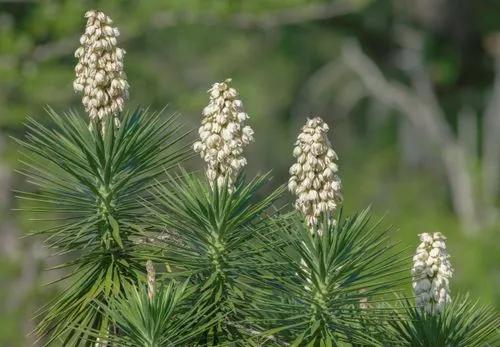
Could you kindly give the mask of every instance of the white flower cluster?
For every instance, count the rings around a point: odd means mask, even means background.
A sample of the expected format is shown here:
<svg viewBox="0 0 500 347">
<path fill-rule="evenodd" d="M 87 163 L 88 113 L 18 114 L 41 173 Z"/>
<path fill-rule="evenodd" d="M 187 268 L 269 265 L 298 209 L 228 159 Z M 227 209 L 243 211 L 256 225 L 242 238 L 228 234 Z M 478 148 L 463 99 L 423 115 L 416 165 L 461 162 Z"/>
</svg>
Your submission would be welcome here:
<svg viewBox="0 0 500 347">
<path fill-rule="evenodd" d="M 337 175 L 338 168 L 335 162 L 338 158 L 331 145 L 327 137 L 329 127 L 321 118 L 317 117 L 312 119 L 308 119 L 297 139 L 293 152 L 293 156 L 297 158 L 297 162 L 291 166 L 290 171 L 291 176 L 288 183 L 288 187 L 291 192 L 297 196 L 295 207 L 305 216 L 307 224 L 311 228 L 311 232 L 315 231 L 321 234 L 321 229 L 316 229 L 319 218 L 322 214 L 332 213 L 342 201 L 341 188 L 341 183 L 340 179 Z"/>
<path fill-rule="evenodd" d="M 423 233 L 419 235 L 421 242 L 416 251 L 416 255 L 412 258 L 414 262 L 412 270 L 413 284 L 416 300 L 416 306 L 421 308 L 426 312 L 430 314 L 438 313 L 442 311 L 446 303 L 451 302 L 449 286 L 449 280 L 452 276 L 453 270 L 449 261 L 449 256 L 446 250 L 445 237 L 439 232 L 432 233 Z"/>
<path fill-rule="evenodd" d="M 210 100 L 208 106 L 204 107 L 203 114 L 202 124 L 199 130 L 200 140 L 194 143 L 194 151 L 200 154 L 203 159 L 207 164 L 206 174 L 209 181 L 212 185 L 216 183 L 220 187 L 227 183 L 230 190 L 238 173 L 246 164 L 247 162 L 243 155 L 243 147 L 253 141 L 253 136 L 254 132 L 250 126 L 245 126 L 244 123 L 249 117 L 244 111 L 242 101 L 238 99 L 238 92 L 227 84 L 232 80 L 228 79 L 221 83 L 215 83 L 209 90 Z"/>
<path fill-rule="evenodd" d="M 82 102 L 91 119 L 95 120 L 104 118 L 109 115 L 115 115 L 123 109 L 124 101 L 128 96 L 128 85 L 123 68 L 123 60 L 125 53 L 123 49 L 116 47 L 119 30 L 115 27 L 111 27 L 112 20 L 101 11 L 87 11 L 84 17 L 88 18 L 85 31 L 80 40 L 81 45 L 75 52 L 75 57 L 79 59 L 75 68 L 76 78 L 73 84 L 74 90 L 78 92 L 83 92 Z"/>
</svg>

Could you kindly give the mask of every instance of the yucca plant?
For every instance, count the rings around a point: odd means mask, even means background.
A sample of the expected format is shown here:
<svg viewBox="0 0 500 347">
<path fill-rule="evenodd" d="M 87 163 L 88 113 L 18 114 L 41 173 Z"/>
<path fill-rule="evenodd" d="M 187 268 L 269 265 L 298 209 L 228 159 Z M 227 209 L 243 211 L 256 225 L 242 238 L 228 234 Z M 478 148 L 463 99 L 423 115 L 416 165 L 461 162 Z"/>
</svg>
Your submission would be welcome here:
<svg viewBox="0 0 500 347">
<path fill-rule="evenodd" d="M 284 189 L 279 188 L 267 196 L 257 198 L 258 190 L 269 180 L 269 175 L 262 175 L 246 183 L 241 172 L 246 163 L 243 153 L 243 147 L 253 140 L 253 131 L 243 123 L 249 117 L 244 111 L 236 90 L 229 86 L 230 79 L 220 83 L 215 83 L 209 91 L 210 102 L 203 112 L 202 125 L 199 130 L 200 140 L 194 143 L 194 150 L 200 153 L 207 165 L 204 178 L 184 172 L 179 177 L 171 177 L 168 183 L 153 188 L 153 201 L 149 206 L 152 213 L 154 229 L 163 233 L 165 262 L 174 270 L 169 277 L 191 277 L 191 283 L 198 288 L 200 300 L 198 304 L 203 306 L 214 305 L 215 323 L 199 338 L 202 344 L 215 344 L 242 339 L 245 332 L 239 329 L 242 318 L 242 306 L 246 299 L 241 283 L 253 274 L 252 256 L 257 251 L 252 247 L 259 231 L 267 226 L 266 220 L 263 216 Z"/>
<path fill-rule="evenodd" d="M 450 293 L 449 282 L 453 275 L 453 271 L 445 243 L 446 237 L 438 231 L 433 233 L 423 233 L 419 235 L 421 242 L 417 248 L 412 269 L 413 285 L 415 296 L 415 305 L 410 304 L 408 299 L 402 300 L 392 310 L 391 319 L 387 319 L 387 324 L 379 326 L 379 336 L 385 336 L 384 340 L 388 343 L 414 347 L 433 346 L 439 347 L 454 346 L 496 346 L 500 340 L 499 328 L 500 318 L 496 312 L 491 308 L 480 304 L 476 301 L 470 299 L 468 295 L 460 295 L 452 300 Z"/>
<path fill-rule="evenodd" d="M 321 227 L 323 231 L 322 236 L 310 232 L 309 228 L 296 215 L 277 222 L 275 227 L 278 231 L 271 237 L 262 233 L 264 244 L 270 245 L 260 258 L 262 262 L 260 268 L 265 270 L 261 277 L 254 277 L 245 290 L 252 294 L 254 309 L 250 318 L 256 320 L 250 324 L 257 324 L 265 336 L 272 336 L 279 341 L 286 341 L 295 346 L 336 346 L 342 343 L 356 343 L 370 346 L 374 341 L 368 334 L 368 324 L 378 324 L 387 314 L 386 310 L 378 309 L 375 304 L 397 288 L 403 277 L 401 271 L 401 261 L 397 250 L 389 241 L 388 229 L 382 229 L 378 223 L 371 223 L 368 209 L 345 219 L 339 216 L 335 224 L 324 219 Z"/>
<path fill-rule="evenodd" d="M 262 335 L 271 336 L 276 343 L 292 343 L 292 345 L 329 346 L 347 342 L 352 343 L 369 344 L 373 341 L 366 332 L 366 324 L 384 314 L 370 305 L 373 300 L 381 300 L 383 295 L 395 290 L 402 276 L 397 251 L 390 243 L 387 230 L 379 230 L 378 223 L 370 225 L 368 209 L 347 219 L 341 218 L 336 209 L 342 200 L 340 179 L 337 174 L 336 156 L 327 137 L 328 126 L 320 117 L 308 119 L 297 139 L 293 154 L 298 160 L 290 169 L 289 190 L 297 196 L 295 207 L 299 212 L 276 219 L 271 232 L 259 233 L 265 248 L 257 259 L 260 276 L 254 276 L 247 287 L 247 292 L 252 293 L 253 311 L 247 318 L 250 325 L 257 324 Z"/>
<path fill-rule="evenodd" d="M 96 300 L 105 303 L 120 295 L 126 286 L 137 283 L 142 274 L 146 258 L 139 241 L 143 234 L 137 223 L 143 207 L 140 200 L 147 186 L 166 169 L 178 164 L 187 154 L 186 149 L 176 144 L 184 137 L 175 123 L 176 117 L 163 118 L 159 113 L 138 109 L 132 112 L 123 112 L 124 101 L 128 96 L 128 85 L 123 68 L 124 50 L 117 47 L 118 28 L 111 27 L 112 20 L 100 11 L 90 11 L 86 13 L 87 25 L 75 55 L 78 59 L 74 89 L 84 94 L 82 102 L 91 122 L 86 121 L 73 111 L 60 116 L 49 108 L 48 113 L 53 124 L 49 128 L 30 118 L 26 140 L 19 141 L 24 148 L 25 173 L 38 190 L 34 193 L 21 193 L 21 198 L 31 200 L 38 204 L 31 212 L 51 213 L 51 224 L 47 228 L 36 230 L 32 234 L 44 236 L 47 243 L 63 261 L 55 268 L 66 268 L 67 275 L 61 278 L 67 286 L 60 296 L 47 304 L 41 313 L 43 317 L 36 331 L 41 336 L 51 336 L 46 341 L 66 345 L 80 344 L 88 338 L 87 329 L 98 329 L 105 335 L 110 329 L 109 318 L 92 303 Z"/>
<path fill-rule="evenodd" d="M 241 311 L 247 298 L 243 288 L 243 283 L 253 276 L 255 268 L 255 254 L 260 251 L 254 247 L 259 232 L 264 232 L 268 225 L 262 216 L 280 194 L 282 188 L 261 199 L 257 199 L 256 194 L 260 187 L 269 180 L 266 174 L 247 183 L 240 177 L 230 192 L 226 184 L 220 188 L 216 185 L 212 188 L 204 178 L 185 173 L 170 180 L 169 184 L 155 187 L 154 192 L 155 199 L 150 206 L 154 219 L 151 223 L 157 230 L 164 231 L 161 235 L 164 245 L 163 257 L 173 270 L 167 277 L 189 277 L 198 291 L 198 305 L 207 306 L 215 305 L 213 315 L 217 318 L 212 326 L 201 337 L 206 343 L 210 342 L 216 344 L 224 341 L 241 339 L 245 332 L 239 329 L 243 315 Z"/>
<path fill-rule="evenodd" d="M 28 124 L 29 132 L 26 141 L 19 141 L 26 150 L 23 161 L 27 169 L 25 173 L 39 189 L 34 193 L 20 193 L 21 198 L 39 203 L 30 212 L 54 213 L 50 227 L 34 231 L 33 234 L 44 236 L 48 245 L 55 251 L 55 255 L 63 256 L 68 260 L 56 268 L 68 268 L 68 275 L 63 278 L 68 285 L 61 295 L 48 305 L 42 312 L 44 316 L 37 330 L 39 334 L 52 333 L 52 339 L 61 338 L 65 345 L 81 340 L 85 337 L 75 328 L 90 327 L 107 329 L 107 318 L 91 305 L 94 298 L 105 302 L 110 297 L 120 294 L 125 285 L 136 283 L 147 259 L 136 240 L 142 236 L 136 225 L 142 206 L 139 198 L 144 192 L 145 187 L 166 168 L 176 165 L 185 156 L 185 152 L 176 145 L 183 136 L 179 135 L 174 116 L 162 121 L 159 114 L 139 110 L 123 116 L 120 127 L 116 128 L 111 117 L 104 123 L 107 131 L 103 134 L 96 125 L 90 129 L 87 123 L 76 114 L 71 113 L 60 116 L 49 109 L 53 127 L 49 128 L 31 119 Z"/>
</svg>

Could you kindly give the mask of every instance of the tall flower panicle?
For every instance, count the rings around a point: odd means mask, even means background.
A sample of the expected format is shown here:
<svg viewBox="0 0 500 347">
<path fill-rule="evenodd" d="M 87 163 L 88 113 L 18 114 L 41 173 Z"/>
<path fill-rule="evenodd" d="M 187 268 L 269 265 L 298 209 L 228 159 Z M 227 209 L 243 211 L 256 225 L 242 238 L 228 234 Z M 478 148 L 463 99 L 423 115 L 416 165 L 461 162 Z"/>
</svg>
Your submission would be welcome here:
<svg viewBox="0 0 500 347">
<path fill-rule="evenodd" d="M 243 155 L 243 148 L 253 141 L 253 136 L 254 132 L 250 126 L 244 124 L 249 117 L 244 111 L 242 102 L 238 97 L 238 92 L 233 88 L 229 86 L 231 79 L 228 79 L 223 82 L 214 84 L 209 90 L 210 100 L 208 106 L 204 107 L 202 123 L 199 129 L 200 140 L 194 143 L 194 151 L 200 154 L 202 158 L 207 164 L 206 174 L 209 181 L 212 185 L 216 184 L 220 187 L 226 184 L 231 188 L 239 171 L 248 163 Z"/>
<path fill-rule="evenodd" d="M 111 26 L 112 20 L 102 12 L 93 10 L 86 12 L 87 23 L 84 34 L 80 38 L 80 46 L 75 52 L 75 57 L 79 59 L 75 68 L 76 78 L 73 85 L 75 91 L 83 93 L 82 103 L 92 120 L 102 119 L 107 116 L 115 115 L 123 110 L 124 101 L 128 96 L 129 87 L 123 68 L 123 59 L 126 51 L 117 47 L 117 39 L 119 32 L 117 28 Z"/>
<path fill-rule="evenodd" d="M 446 249 L 445 238 L 439 231 L 434 233 L 423 233 L 419 235 L 421 243 L 417 248 L 416 254 L 413 258 L 414 263 L 412 269 L 413 287 L 416 299 L 416 306 L 419 307 L 427 313 L 432 314 L 441 313 L 446 303 L 451 302 L 449 284 L 449 280 L 452 276 L 453 272 Z"/>
<path fill-rule="evenodd" d="M 291 176 L 288 183 L 288 187 L 291 192 L 297 196 L 295 207 L 304 215 L 311 232 L 317 232 L 321 234 L 321 229 L 317 228 L 319 219 L 321 215 L 331 215 L 342 201 L 340 178 L 337 176 L 338 168 L 335 162 L 338 158 L 327 137 L 327 133 L 329 129 L 328 125 L 320 118 L 316 118 L 308 119 L 297 139 L 293 152 L 293 156 L 297 158 L 297 162 L 291 166 L 290 171 Z"/>
<path fill-rule="evenodd" d="M 146 263 L 147 278 L 148 298 L 151 300 L 153 300 L 155 294 L 156 278 L 156 274 L 154 266 L 150 259 Z"/>
</svg>

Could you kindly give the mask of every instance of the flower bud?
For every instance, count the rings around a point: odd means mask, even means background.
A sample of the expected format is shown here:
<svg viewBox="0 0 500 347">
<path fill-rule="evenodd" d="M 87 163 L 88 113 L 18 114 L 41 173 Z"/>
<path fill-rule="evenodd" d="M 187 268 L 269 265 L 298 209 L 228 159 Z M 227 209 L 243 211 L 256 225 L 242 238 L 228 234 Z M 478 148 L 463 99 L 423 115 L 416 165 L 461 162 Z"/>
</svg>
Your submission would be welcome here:
<svg viewBox="0 0 500 347">
<path fill-rule="evenodd" d="M 97 118 L 102 119 L 109 115 L 114 117 L 123 110 L 124 99 L 128 97 L 128 85 L 123 68 L 123 59 L 125 51 L 120 48 L 116 47 L 117 42 L 116 38 L 119 33 L 118 29 L 108 25 L 113 21 L 101 11 L 88 11 L 85 15 L 87 22 L 85 30 L 80 39 L 81 46 L 75 52 L 75 56 L 79 60 L 75 68 L 76 78 L 73 86 L 75 91 L 83 93 L 82 102 L 91 119 Z"/>
<path fill-rule="evenodd" d="M 200 141 L 195 142 L 193 146 L 194 151 L 200 154 L 207 165 L 206 175 L 211 185 L 216 184 L 220 186 L 227 184 L 231 190 L 238 173 L 246 164 L 246 160 L 242 155 L 243 151 L 243 147 L 252 142 L 254 133 L 252 127 L 244 125 L 244 121 L 248 119 L 248 115 L 243 111 L 243 105 L 241 100 L 234 99 L 239 95 L 236 90 L 228 86 L 230 79 L 223 82 L 214 84 L 208 92 L 210 97 L 209 103 L 203 110 L 202 114 L 203 116 L 202 125 L 199 130 Z"/>
<path fill-rule="evenodd" d="M 288 187 L 291 192 L 297 196 L 295 206 L 304 216 L 308 225 L 312 232 L 319 232 L 318 224 L 319 218 L 322 214 L 331 215 L 342 200 L 340 178 L 333 173 L 337 171 L 336 165 L 330 165 L 331 160 L 337 158 L 327 137 L 328 126 L 319 118 L 308 119 L 297 138 L 293 152 L 293 156 L 297 158 L 297 162 L 290 168 L 290 176 Z"/>
<path fill-rule="evenodd" d="M 445 238 L 441 233 L 422 233 L 420 237 L 421 242 L 413 259 L 414 263 L 411 273 L 413 280 L 412 285 L 414 289 L 416 300 L 416 305 L 429 314 L 436 314 L 441 312 L 444 308 L 445 304 L 451 301 L 449 293 L 449 280 L 452 276 L 453 270 L 449 261 L 449 256 L 446 251 Z"/>
</svg>

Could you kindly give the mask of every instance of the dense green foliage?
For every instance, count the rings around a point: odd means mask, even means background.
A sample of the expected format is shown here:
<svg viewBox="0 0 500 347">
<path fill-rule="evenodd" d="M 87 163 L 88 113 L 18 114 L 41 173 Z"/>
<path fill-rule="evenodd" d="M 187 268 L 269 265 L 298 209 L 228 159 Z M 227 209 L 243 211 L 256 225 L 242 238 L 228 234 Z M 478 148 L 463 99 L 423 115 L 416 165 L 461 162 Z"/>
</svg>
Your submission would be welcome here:
<svg viewBox="0 0 500 347">
<path fill-rule="evenodd" d="M 388 298 L 396 292 L 401 281 L 409 281 L 404 257 L 390 241 L 387 230 L 381 229 L 379 223 L 371 223 L 368 209 L 347 218 L 330 219 L 325 214 L 320 227 L 312 232 L 298 212 L 273 211 L 273 205 L 283 192 L 283 187 L 261 199 L 256 195 L 269 176 L 260 176 L 248 182 L 240 175 L 234 187 L 227 184 L 220 187 L 182 169 L 176 174 L 171 173 L 186 155 L 174 116 L 163 122 L 158 115 L 139 111 L 125 114 L 118 124 L 112 117 L 88 124 L 78 115 L 68 113 L 64 118 L 51 111 L 55 128 L 50 129 L 32 120 L 26 140 L 21 142 L 26 151 L 26 175 L 41 189 L 36 193 L 21 193 L 21 197 L 41 203 L 31 213 L 56 211 L 55 225 L 38 231 L 56 253 L 71 258 L 56 267 L 70 268 L 65 279 L 65 291 L 42 311 L 36 335 L 43 345 L 164 346 L 193 345 L 208 346 L 229 345 L 291 345 L 295 346 L 384 345 L 404 342 L 411 346 L 429 345 L 443 347 L 460 343 L 483 345 L 497 339 L 497 312 L 464 301 L 435 316 L 423 315 L 407 301 L 393 309 Z M 166 269 L 157 279 L 152 269 L 144 276 L 145 262 L 151 259 Z"/>
<path fill-rule="evenodd" d="M 215 305 L 213 314 L 216 318 L 214 324 L 206 333 L 206 339 L 213 340 L 214 344 L 221 342 L 227 335 L 237 338 L 241 333 L 236 326 L 244 317 L 242 313 L 251 301 L 245 293 L 245 282 L 255 276 L 259 268 L 255 257 L 265 251 L 264 245 L 254 241 L 260 233 L 266 233 L 270 228 L 261 216 L 284 189 L 280 189 L 258 201 L 254 201 L 255 192 L 267 181 L 267 176 L 258 177 L 247 184 L 240 178 L 234 190 L 230 192 L 227 187 L 212 189 L 205 179 L 201 180 L 185 173 L 177 178 L 171 178 L 170 184 L 154 190 L 155 200 L 151 208 L 157 221 L 153 223 L 155 231 L 164 231 L 162 237 L 165 248 L 164 255 L 166 262 L 176 270 L 171 276 L 190 276 L 192 283 L 197 286 L 200 298 L 198 304 L 204 307 Z"/>
<path fill-rule="evenodd" d="M 105 123 L 105 132 L 100 131 L 100 124 L 88 124 L 78 115 L 68 114 L 63 117 L 49 111 L 56 128 L 48 129 L 34 120 L 28 125 L 30 132 L 26 142 L 21 142 L 22 146 L 29 151 L 24 162 L 27 168 L 26 175 L 39 189 L 37 193 L 21 193 L 21 198 L 41 203 L 39 207 L 30 208 L 30 213 L 53 211 L 55 225 L 35 231 L 34 235 L 43 235 L 49 247 L 55 250 L 55 255 L 63 255 L 68 258 L 64 263 L 57 265 L 58 269 L 69 267 L 69 274 L 63 278 L 69 282 L 64 292 L 47 305 L 43 312 L 43 319 L 37 330 L 42 336 L 50 332 L 53 339 L 63 338 L 63 345 L 72 344 L 81 339 L 81 327 L 108 330 L 108 320 L 90 303 L 96 300 L 107 302 L 109 298 L 119 295 L 127 285 L 137 283 L 148 255 L 139 248 L 137 240 L 141 235 L 135 223 L 142 208 L 140 198 L 148 184 L 166 168 L 174 165 L 186 156 L 186 151 L 174 145 L 182 138 L 179 128 L 173 124 L 174 117 L 162 121 L 157 114 L 149 114 L 143 111 L 136 111 L 125 116 L 119 129 L 114 126 L 111 117 Z"/>
<path fill-rule="evenodd" d="M 425 314 L 407 302 L 402 311 L 395 311 L 394 319 L 388 321 L 388 340 L 395 344 L 414 347 L 435 346 L 496 346 L 500 341 L 498 330 L 500 319 L 497 313 L 489 307 L 484 306 L 473 300 L 469 296 L 459 295 L 454 300 L 452 304 L 447 307 L 441 315 L 434 316 Z"/>
<path fill-rule="evenodd" d="M 149 347 L 189 345 L 194 343 L 199 335 L 209 326 L 212 305 L 207 306 L 197 305 L 195 300 L 189 300 L 196 292 L 193 287 L 188 288 L 186 284 L 170 283 L 160 288 L 157 295 L 150 299 L 145 287 L 137 288 L 133 286 L 126 288 L 123 295 L 121 295 L 108 306 L 104 305 L 103 310 L 116 325 L 119 335 L 108 334 L 106 338 L 109 342 L 121 346 L 145 346 Z"/>
<path fill-rule="evenodd" d="M 384 319 L 384 310 L 377 310 L 371 303 L 384 299 L 383 295 L 395 290 L 402 278 L 401 273 L 401 259 L 390 243 L 387 230 L 380 230 L 378 223 L 371 223 L 368 209 L 346 219 L 339 218 L 334 225 L 325 220 L 322 227 L 323 235 L 312 234 L 297 216 L 275 224 L 275 235 L 268 233 L 263 235 L 263 243 L 270 246 L 264 253 L 265 262 L 261 265 L 267 270 L 266 274 L 255 283 L 251 282 L 247 289 L 255 295 L 255 312 L 258 324 L 270 329 L 277 338 L 286 341 L 293 341 L 294 345 L 338 345 L 342 342 L 365 344 L 375 343 L 367 330 L 368 326 Z"/>
</svg>

